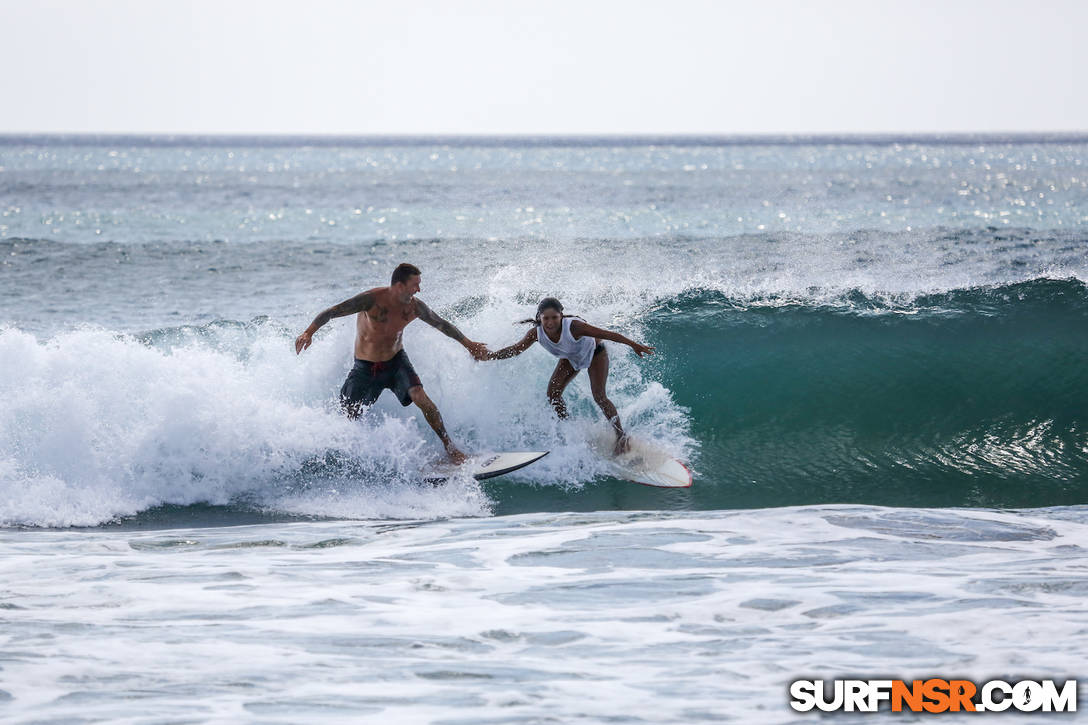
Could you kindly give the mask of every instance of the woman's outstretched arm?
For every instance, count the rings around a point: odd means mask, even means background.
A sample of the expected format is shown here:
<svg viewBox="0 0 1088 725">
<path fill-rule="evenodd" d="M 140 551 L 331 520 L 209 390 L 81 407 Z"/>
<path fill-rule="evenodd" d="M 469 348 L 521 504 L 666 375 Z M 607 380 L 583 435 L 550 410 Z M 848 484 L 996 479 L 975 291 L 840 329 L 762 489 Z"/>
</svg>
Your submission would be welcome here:
<svg viewBox="0 0 1088 725">
<path fill-rule="evenodd" d="M 529 348 L 536 340 L 536 330 L 535 327 L 528 331 L 520 341 L 514 344 L 496 351 L 489 353 L 486 359 L 493 360 L 505 359 L 515 357 Z"/>
<path fill-rule="evenodd" d="M 640 358 L 645 354 L 653 354 L 655 348 L 640 344 L 618 333 L 593 326 L 581 320 L 576 319 L 571 322 L 570 328 L 572 335 L 576 338 L 587 336 L 616 342 L 629 345 Z"/>
</svg>

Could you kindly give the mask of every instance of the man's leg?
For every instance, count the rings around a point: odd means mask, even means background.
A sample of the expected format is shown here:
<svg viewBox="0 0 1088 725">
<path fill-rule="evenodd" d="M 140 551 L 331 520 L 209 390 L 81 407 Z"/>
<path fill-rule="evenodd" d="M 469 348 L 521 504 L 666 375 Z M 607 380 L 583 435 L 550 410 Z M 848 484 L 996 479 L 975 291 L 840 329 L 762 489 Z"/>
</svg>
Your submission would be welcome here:
<svg viewBox="0 0 1088 725">
<path fill-rule="evenodd" d="M 567 359 L 563 358 L 558 361 L 547 387 L 547 395 L 559 418 L 564 419 L 568 418 L 569 414 L 563 398 L 563 392 L 565 388 L 578 372 Z"/>
<path fill-rule="evenodd" d="M 341 409 L 348 418 L 353 420 L 358 418 L 365 409 L 376 401 L 382 390 L 381 386 L 375 384 L 373 377 L 365 367 L 361 367 L 357 364 L 349 373 L 340 391 L 340 399 Z"/>
<path fill-rule="evenodd" d="M 614 453 L 618 454 L 626 452 L 629 448 L 629 442 L 621 424 L 617 410 L 606 394 L 606 385 L 609 368 L 609 360 L 606 348 L 600 352 L 595 354 L 588 369 L 592 393 L 595 401 L 599 406 L 616 433 L 617 437 L 617 442 Z"/>
<path fill-rule="evenodd" d="M 441 415 L 436 406 L 427 395 L 421 385 L 410 387 L 408 392 L 410 399 L 422 412 L 426 420 L 441 440 L 451 460 L 457 464 L 464 463 L 467 458 L 452 442 L 445 429 Z"/>
</svg>

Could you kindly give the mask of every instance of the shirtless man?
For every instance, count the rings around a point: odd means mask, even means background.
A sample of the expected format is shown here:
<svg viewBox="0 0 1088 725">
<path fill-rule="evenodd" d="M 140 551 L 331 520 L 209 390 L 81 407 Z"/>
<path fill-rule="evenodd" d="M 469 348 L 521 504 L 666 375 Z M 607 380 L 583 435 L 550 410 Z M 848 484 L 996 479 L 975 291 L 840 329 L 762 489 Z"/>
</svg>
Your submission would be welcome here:
<svg viewBox="0 0 1088 725">
<path fill-rule="evenodd" d="M 346 414 L 353 419 L 359 416 L 363 408 L 375 402 L 385 388 L 392 390 L 404 407 L 414 402 L 443 444 L 450 459 L 459 465 L 467 458 L 452 442 L 446 431 L 439 411 L 427 395 L 403 348 L 402 330 L 415 319 L 420 319 L 462 344 L 478 360 L 485 359 L 489 353 L 485 345 L 469 340 L 454 325 L 440 317 L 414 295 L 420 290 L 421 271 L 411 264 L 402 263 L 393 271 L 390 286 L 371 289 L 321 312 L 295 342 L 296 354 L 309 347 L 314 333 L 331 319 L 357 313 L 354 353 L 355 362 L 341 390 L 341 404 Z"/>
</svg>

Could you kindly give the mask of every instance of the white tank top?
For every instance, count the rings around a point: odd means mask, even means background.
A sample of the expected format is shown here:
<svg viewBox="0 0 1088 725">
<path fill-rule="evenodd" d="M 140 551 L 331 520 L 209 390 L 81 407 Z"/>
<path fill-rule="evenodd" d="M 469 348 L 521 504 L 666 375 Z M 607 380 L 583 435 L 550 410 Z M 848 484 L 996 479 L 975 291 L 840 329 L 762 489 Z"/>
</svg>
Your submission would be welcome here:
<svg viewBox="0 0 1088 725">
<path fill-rule="evenodd" d="M 562 319 L 561 333 L 558 343 L 554 342 L 549 338 L 540 325 L 537 326 L 537 339 L 544 349 L 557 357 L 567 359 L 577 371 L 588 368 L 592 360 L 596 345 L 596 339 L 590 336 L 582 336 L 579 340 L 575 340 L 570 330 L 573 318 L 567 317 Z"/>
</svg>

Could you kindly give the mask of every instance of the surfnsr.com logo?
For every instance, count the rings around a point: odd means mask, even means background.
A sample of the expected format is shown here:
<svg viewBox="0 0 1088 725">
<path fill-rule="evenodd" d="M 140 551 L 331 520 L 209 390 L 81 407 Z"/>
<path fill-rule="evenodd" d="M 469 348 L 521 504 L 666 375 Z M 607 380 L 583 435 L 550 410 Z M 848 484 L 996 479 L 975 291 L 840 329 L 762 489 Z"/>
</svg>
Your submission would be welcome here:
<svg viewBox="0 0 1088 725">
<path fill-rule="evenodd" d="M 1024 680 L 1013 683 L 993 679 L 980 685 L 968 680 L 931 678 L 910 681 L 883 679 L 856 679 L 834 680 L 827 683 L 823 680 L 799 680 L 792 682 L 789 689 L 791 706 L 795 711 L 806 712 L 816 709 L 821 711 L 876 712 L 882 708 L 897 712 L 907 711 L 919 713 L 966 712 L 1000 712 L 1012 709 L 1021 712 L 1076 712 L 1077 680 L 1067 680 L 1060 686 L 1053 680 Z"/>
</svg>

